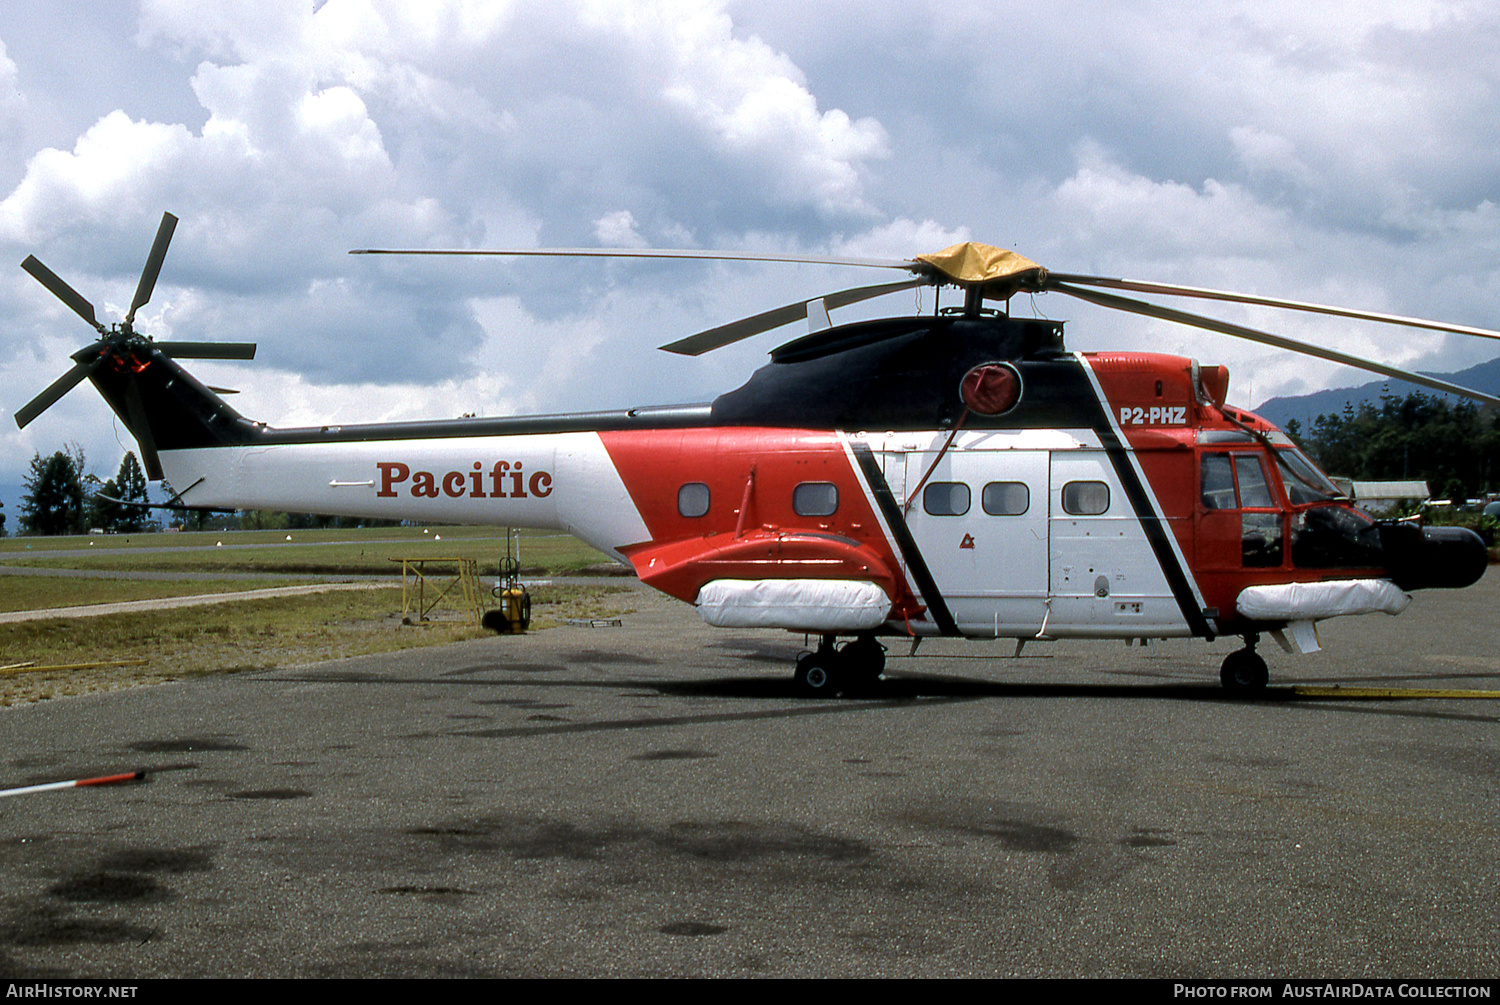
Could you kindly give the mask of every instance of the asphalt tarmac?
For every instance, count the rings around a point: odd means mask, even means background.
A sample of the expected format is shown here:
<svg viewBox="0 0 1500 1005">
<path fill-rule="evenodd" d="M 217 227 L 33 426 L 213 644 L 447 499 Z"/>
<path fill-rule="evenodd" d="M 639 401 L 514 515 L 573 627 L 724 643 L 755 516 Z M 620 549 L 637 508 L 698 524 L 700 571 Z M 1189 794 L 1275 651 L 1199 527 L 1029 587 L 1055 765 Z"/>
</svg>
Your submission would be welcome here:
<svg viewBox="0 0 1500 1005">
<path fill-rule="evenodd" d="M 1217 664 L 1238 642 L 1032 644 L 1015 660 L 1011 643 L 894 645 L 886 679 L 870 696 L 808 701 L 794 696 L 789 674 L 801 637 L 707 629 L 689 607 L 643 592 L 620 628 L 561 627 L 529 635 L 0 709 L 0 788 L 146 768 L 146 782 L 0 798 L 0 975 L 9 977 L 322 976 L 862 976 L 1493 977 L 1500 968 L 1500 711 L 1497 637 L 1500 573 L 1464 592 L 1424 592 L 1407 612 L 1324 623 L 1324 653 L 1293 658 L 1264 643 L 1274 686 L 1258 701 L 1231 701 L 1217 685 Z"/>
</svg>

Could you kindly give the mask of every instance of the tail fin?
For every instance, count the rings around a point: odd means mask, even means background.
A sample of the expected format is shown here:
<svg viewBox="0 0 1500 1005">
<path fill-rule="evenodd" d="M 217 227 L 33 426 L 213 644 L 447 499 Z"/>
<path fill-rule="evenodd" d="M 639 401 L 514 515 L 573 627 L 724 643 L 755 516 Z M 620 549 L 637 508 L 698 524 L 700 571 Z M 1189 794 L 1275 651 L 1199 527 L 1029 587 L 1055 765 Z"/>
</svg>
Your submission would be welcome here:
<svg viewBox="0 0 1500 1005">
<path fill-rule="evenodd" d="M 119 354 L 94 370 L 88 377 L 137 440 L 146 474 L 152 481 L 163 478 L 158 451 L 248 443 L 256 439 L 261 425 L 247 419 L 158 348 L 148 343 Z"/>
</svg>

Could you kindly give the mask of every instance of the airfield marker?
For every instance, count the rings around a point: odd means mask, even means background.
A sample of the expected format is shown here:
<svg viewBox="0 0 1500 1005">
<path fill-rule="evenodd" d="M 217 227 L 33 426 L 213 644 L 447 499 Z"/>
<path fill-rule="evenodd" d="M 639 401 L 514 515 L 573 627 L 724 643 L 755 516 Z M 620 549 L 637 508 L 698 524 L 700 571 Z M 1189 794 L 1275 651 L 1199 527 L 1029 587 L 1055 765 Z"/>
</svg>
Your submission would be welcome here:
<svg viewBox="0 0 1500 1005">
<path fill-rule="evenodd" d="M 80 663 L 64 665 L 37 666 L 34 661 L 3 666 L 0 666 L 0 674 L 9 675 L 58 671 L 71 671 L 130 666 L 138 666 L 147 664 L 148 660 L 142 658 L 134 659 Z"/>
<path fill-rule="evenodd" d="M 0 790 L 0 798 L 69 788 L 98 786 L 143 780 L 147 774 L 143 769 L 135 772 L 50 783 Z"/>
<path fill-rule="evenodd" d="M 1489 690 L 1401 688 L 1383 688 L 1298 685 L 1291 690 L 1300 697 L 1315 698 L 1386 699 L 1448 698 L 1471 699 L 1500 699 L 1500 691 Z"/>
</svg>

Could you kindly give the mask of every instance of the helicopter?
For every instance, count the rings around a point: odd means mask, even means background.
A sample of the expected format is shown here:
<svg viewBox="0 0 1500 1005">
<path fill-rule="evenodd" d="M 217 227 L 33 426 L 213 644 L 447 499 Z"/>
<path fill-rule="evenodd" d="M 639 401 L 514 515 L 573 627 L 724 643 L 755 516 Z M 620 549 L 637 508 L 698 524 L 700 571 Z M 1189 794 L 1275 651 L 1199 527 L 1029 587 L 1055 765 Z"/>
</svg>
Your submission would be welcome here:
<svg viewBox="0 0 1500 1005">
<path fill-rule="evenodd" d="M 656 249 L 357 249 L 350 254 L 595 256 L 802 262 L 902 271 L 906 276 L 780 307 L 661 347 L 692 356 L 804 319 L 809 331 L 778 347 L 744 385 L 705 403 L 564 414 L 279 428 L 244 417 L 182 367 L 177 359 L 253 360 L 253 343 L 156 341 L 134 329 L 135 313 L 150 300 L 177 220 L 165 213 L 125 318 L 106 328 L 89 302 L 32 255 L 21 266 L 95 328 L 98 339 L 73 354 L 74 366 L 15 414 L 21 428 L 87 378 L 137 439 L 147 476 L 182 486 L 172 504 L 528 527 L 569 532 L 631 568 L 643 583 L 691 604 L 713 627 L 785 629 L 820 640 L 796 660 L 793 679 L 805 695 L 830 695 L 873 684 L 883 673 L 887 640 L 950 637 L 1028 641 L 1242 637 L 1244 645 L 1222 660 L 1221 683 L 1236 694 L 1265 689 L 1270 671 L 1256 647 L 1264 633 L 1291 654 L 1318 651 L 1317 623 L 1330 617 L 1404 610 L 1414 589 L 1467 587 L 1484 575 L 1488 553 L 1472 530 L 1374 518 L 1360 509 L 1282 432 L 1253 413 L 1227 405 L 1228 368 L 1161 352 L 1078 352 L 1065 347 L 1063 322 L 1010 316 L 1015 294 L 1051 292 L 1344 363 L 1495 405 L 1498 397 L 1319 346 L 1105 291 L 1115 290 L 1277 307 L 1494 338 L 1500 333 L 1418 319 L 1192 287 L 1050 271 L 1014 252 L 972 242 L 902 260 Z M 957 287 L 964 303 L 922 315 L 832 324 L 829 310 L 918 286 Z"/>
</svg>

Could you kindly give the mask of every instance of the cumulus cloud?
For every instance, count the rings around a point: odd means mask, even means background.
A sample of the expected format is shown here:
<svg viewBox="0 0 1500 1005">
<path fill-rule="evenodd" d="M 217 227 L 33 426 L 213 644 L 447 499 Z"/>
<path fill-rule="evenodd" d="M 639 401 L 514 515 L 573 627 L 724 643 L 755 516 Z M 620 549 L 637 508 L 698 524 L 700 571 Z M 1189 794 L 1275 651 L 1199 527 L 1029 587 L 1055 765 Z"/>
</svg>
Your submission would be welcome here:
<svg viewBox="0 0 1500 1005">
<path fill-rule="evenodd" d="M 608 247 L 644 247 L 648 244 L 636 228 L 636 222 L 632 213 L 628 210 L 619 210 L 605 215 L 595 221 L 594 234 L 601 245 Z"/>
<path fill-rule="evenodd" d="M 834 254 L 855 257 L 883 257 L 897 259 L 909 259 L 918 254 L 941 250 L 953 244 L 972 239 L 969 229 L 963 226 L 949 228 L 932 219 L 914 220 L 902 217 L 835 242 L 831 250 Z"/>
<path fill-rule="evenodd" d="M 1121 248 L 1133 245 L 1132 257 L 1149 256 L 1175 260 L 1209 251 L 1218 255 L 1274 255 L 1288 247 L 1287 213 L 1262 203 L 1242 187 L 1209 177 L 1197 186 L 1176 181 L 1152 179 L 1125 168 L 1092 143 L 1081 149 L 1077 171 L 1057 186 L 1052 199 L 1074 234 L 1084 242 Z"/>
<path fill-rule="evenodd" d="M 0 38 L 0 129 L 9 126 L 20 113 L 24 105 L 24 99 L 20 91 L 16 64 L 9 56 L 4 40 Z"/>
<path fill-rule="evenodd" d="M 816 100 L 790 62 L 757 39 L 735 40 L 727 14 L 687 20 L 692 29 L 665 37 L 653 30 L 630 32 L 645 51 L 655 51 L 668 70 L 660 94 L 709 133 L 721 150 L 747 159 L 776 179 L 775 197 L 792 203 L 811 198 L 824 213 L 870 212 L 860 193 L 859 164 L 888 154 L 884 129 L 872 118 L 855 121 L 839 108 L 819 113 Z M 640 29 L 643 19 L 629 16 L 607 18 L 606 28 Z M 621 8 L 603 5 L 595 10 L 621 13 Z M 666 51 L 655 48 L 665 41 Z"/>
<path fill-rule="evenodd" d="M 25 178 L 0 204 L 0 233 L 6 240 L 35 242 L 43 238 L 43 227 L 59 228 L 58 213 L 75 216 L 95 213 L 103 206 L 134 195 L 139 176 L 136 169 L 136 158 L 170 160 L 189 138 L 185 127 L 132 122 L 123 112 L 113 112 L 80 137 L 71 152 L 47 148 L 33 156 Z"/>
</svg>

